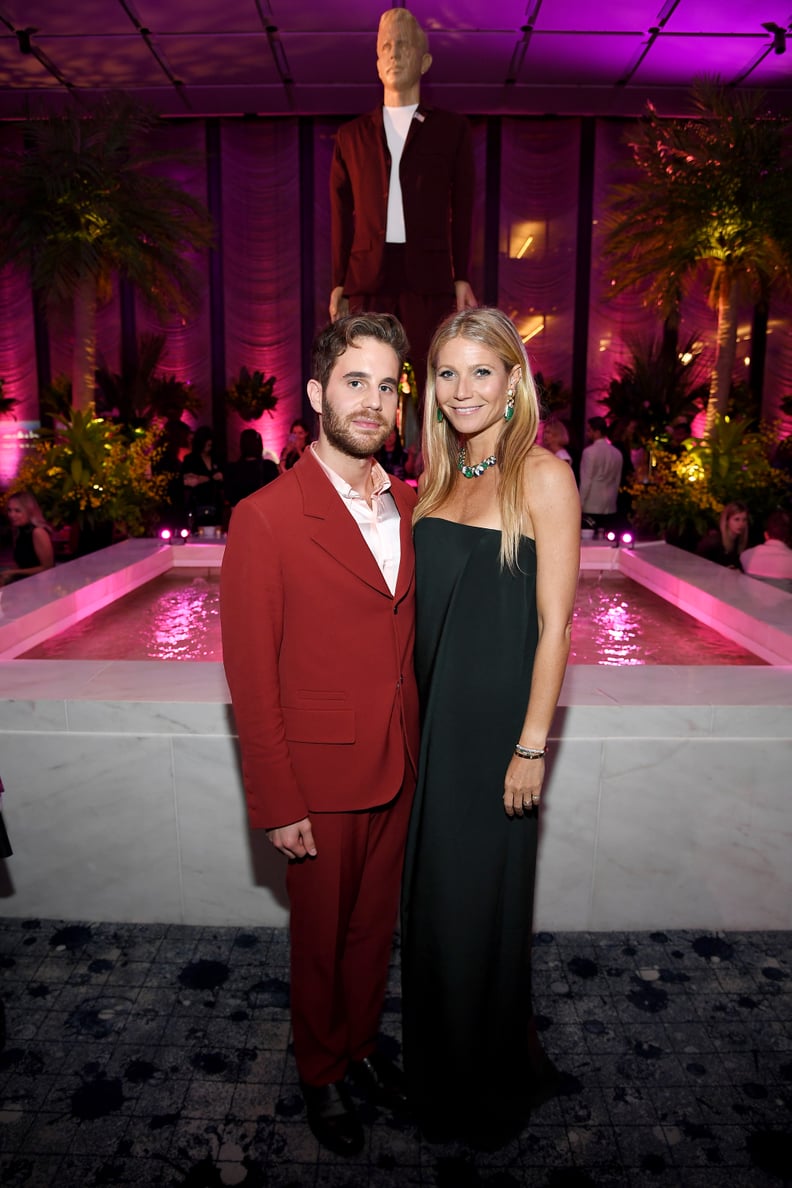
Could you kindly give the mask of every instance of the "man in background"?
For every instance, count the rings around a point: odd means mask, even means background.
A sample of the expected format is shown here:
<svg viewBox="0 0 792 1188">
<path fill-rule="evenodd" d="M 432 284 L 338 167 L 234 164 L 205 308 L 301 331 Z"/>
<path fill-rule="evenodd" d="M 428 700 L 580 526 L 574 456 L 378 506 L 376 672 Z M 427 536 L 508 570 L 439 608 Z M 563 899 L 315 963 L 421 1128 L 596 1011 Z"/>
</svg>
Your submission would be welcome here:
<svg viewBox="0 0 792 1188">
<path fill-rule="evenodd" d="M 582 451 L 580 473 L 580 494 L 583 517 L 599 528 L 608 528 L 614 523 L 623 464 L 622 454 L 610 441 L 607 434 L 607 423 L 603 417 L 596 416 L 588 419 L 586 435 L 589 445 Z"/>
<path fill-rule="evenodd" d="M 745 549 L 740 556 L 743 572 L 750 576 L 762 579 L 778 586 L 792 592 L 792 517 L 785 510 L 774 510 L 767 518 L 764 534 L 764 542 L 754 547 Z"/>
</svg>

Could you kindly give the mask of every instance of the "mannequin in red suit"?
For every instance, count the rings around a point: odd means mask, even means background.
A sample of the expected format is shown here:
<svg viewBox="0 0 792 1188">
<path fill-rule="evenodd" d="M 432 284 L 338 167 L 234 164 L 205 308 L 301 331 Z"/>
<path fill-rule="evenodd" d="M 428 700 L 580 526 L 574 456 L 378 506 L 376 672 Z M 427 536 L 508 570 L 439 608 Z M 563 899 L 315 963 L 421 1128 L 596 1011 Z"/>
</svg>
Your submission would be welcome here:
<svg viewBox="0 0 792 1188">
<path fill-rule="evenodd" d="M 411 359 L 422 394 L 429 341 L 437 325 L 448 313 L 478 304 L 468 279 L 474 180 L 470 127 L 465 117 L 420 104 L 420 80 L 432 62 L 424 32 L 408 9 L 387 10 L 380 19 L 377 43 L 377 68 L 384 90 L 382 106 L 341 126 L 337 134 L 330 181 L 332 241 L 332 289 L 329 307 L 331 320 L 350 310 L 379 309 L 396 313 L 403 323 L 411 344 Z M 391 168 L 401 152 L 397 173 Z"/>
<path fill-rule="evenodd" d="M 320 421 L 319 437 L 290 471 L 235 506 L 220 578 L 224 662 L 238 731 L 249 819 L 288 860 L 287 885 L 291 910 L 291 1004 L 295 1054 L 310 1126 L 320 1143 L 347 1155 L 362 1149 L 364 1135 L 343 1082 L 349 1073 L 376 1102 L 398 1109 L 404 1104 L 401 1072 L 376 1051 L 376 1038 L 384 999 L 407 824 L 415 779 L 419 714 L 412 662 L 414 631 L 414 565 L 411 536 L 412 488 L 386 474 L 373 458 L 394 425 L 400 374 L 407 343 L 399 321 L 390 314 L 364 314 L 341 319 L 317 336 L 308 395 Z"/>
</svg>

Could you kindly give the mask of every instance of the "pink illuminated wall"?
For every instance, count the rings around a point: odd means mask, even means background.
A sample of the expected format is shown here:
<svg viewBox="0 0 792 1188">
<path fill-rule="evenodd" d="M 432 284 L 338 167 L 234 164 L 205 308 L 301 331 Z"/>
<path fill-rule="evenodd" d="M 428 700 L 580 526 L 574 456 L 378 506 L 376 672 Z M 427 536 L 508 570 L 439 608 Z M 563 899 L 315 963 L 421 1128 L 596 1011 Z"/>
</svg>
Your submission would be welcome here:
<svg viewBox="0 0 792 1188">
<path fill-rule="evenodd" d="M 272 416 L 265 414 L 255 426 L 262 435 L 265 448 L 278 455 L 287 437 L 290 422 L 302 414 L 302 382 L 300 351 L 300 189 L 297 120 L 283 119 L 253 125 L 228 122 L 222 127 L 223 249 L 227 378 L 237 375 L 241 366 L 277 377 L 274 391 L 279 400 Z M 229 455 L 237 456 L 239 430 L 246 425 L 234 414 L 229 416 Z"/>
<path fill-rule="evenodd" d="M 145 333 L 165 334 L 166 342 L 159 373 L 190 385 L 201 401 L 201 412 L 194 418 L 197 423 L 211 423 L 211 361 L 208 304 L 208 266 L 206 258 L 193 254 L 187 257 L 198 276 L 199 300 L 194 310 L 188 314 L 161 318 L 137 295 L 136 302 L 136 325 L 138 338 Z M 157 131 L 155 145 L 157 150 L 166 154 L 171 151 L 175 159 L 167 169 L 168 177 L 196 199 L 206 202 L 205 131 L 203 121 L 183 121 L 178 124 Z"/>
<path fill-rule="evenodd" d="M 265 120 L 223 120 L 219 129 L 223 216 L 218 241 L 223 270 L 226 383 L 244 366 L 276 377 L 277 409 L 258 423 L 267 449 L 277 455 L 303 403 L 302 341 L 327 321 L 330 255 L 328 179 L 336 119 L 319 117 L 310 122 L 313 190 L 301 154 L 307 125 L 290 116 Z M 477 181 L 474 217 L 472 282 L 479 299 L 484 299 L 486 201 L 498 201 L 497 301 L 521 326 L 534 368 L 568 387 L 572 378 L 578 227 L 579 168 L 582 121 L 578 118 L 500 118 L 500 173 L 487 178 L 487 137 L 497 117 L 472 118 Z M 626 360 L 632 339 L 646 341 L 660 332 L 659 320 L 632 291 L 610 301 L 614 267 L 602 254 L 606 200 L 613 184 L 632 169 L 623 120 L 599 119 L 596 123 L 586 402 L 585 415 L 595 413 L 618 363 Z M 8 269 L 0 274 L 0 371 L 6 394 L 18 398 L 17 422 L 0 419 L 0 487 L 13 475 L 28 431 L 39 415 L 32 297 L 24 272 Z M 158 321 L 140 300 L 136 305 L 137 333 L 161 330 L 167 337 L 163 372 L 192 383 L 203 404 L 195 422 L 210 422 L 212 346 L 208 294 L 208 262 L 198 259 L 202 296 L 192 316 Z M 792 298 L 778 294 L 771 300 L 765 376 L 765 415 L 778 415 L 782 397 L 792 392 Z M 174 154 L 167 173 L 192 193 L 207 199 L 206 125 L 199 119 L 178 121 L 158 133 L 158 146 Z M 684 305 L 681 336 L 700 335 L 703 363 L 710 359 L 715 320 L 703 285 L 693 288 Z M 118 292 L 97 316 L 98 350 L 112 370 L 119 370 L 121 338 Z M 49 321 L 52 375 L 71 371 L 71 318 L 65 313 Z M 744 308 L 736 378 L 747 375 L 752 310 Z M 242 421 L 232 413 L 228 420 L 229 455 L 235 458 Z M 19 126 L 0 123 L 0 147 L 19 143 Z M 311 325 L 302 325 L 302 286 L 307 283 L 312 310 Z M 313 209 L 306 228 L 300 225 L 312 198 Z M 175 159 L 186 149 L 192 156 L 188 163 Z"/>
</svg>

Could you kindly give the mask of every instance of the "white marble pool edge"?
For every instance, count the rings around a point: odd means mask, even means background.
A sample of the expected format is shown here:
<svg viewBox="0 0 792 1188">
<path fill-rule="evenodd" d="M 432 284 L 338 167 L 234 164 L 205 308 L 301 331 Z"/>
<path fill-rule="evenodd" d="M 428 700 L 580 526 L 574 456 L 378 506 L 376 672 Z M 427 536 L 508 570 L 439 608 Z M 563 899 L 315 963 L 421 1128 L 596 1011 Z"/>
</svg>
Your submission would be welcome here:
<svg viewBox="0 0 792 1188">
<path fill-rule="evenodd" d="M 219 662 L 20 660 L 12 657 L 175 565 L 214 568 L 222 558 L 223 542 L 174 545 L 140 539 L 126 542 L 3 590 L 0 602 L 0 774 L 6 786 L 4 815 L 16 853 L 0 867 L 0 915 L 202 924 L 284 924 L 286 917 L 282 864 L 263 838 L 247 831 L 227 687 Z M 792 817 L 792 596 L 658 542 L 626 550 L 584 542 L 583 569 L 619 569 L 768 661 L 774 667 L 570 667 L 550 741 L 552 750 L 544 807 L 535 923 L 538 929 L 792 928 L 792 865 L 788 859 Z"/>
</svg>

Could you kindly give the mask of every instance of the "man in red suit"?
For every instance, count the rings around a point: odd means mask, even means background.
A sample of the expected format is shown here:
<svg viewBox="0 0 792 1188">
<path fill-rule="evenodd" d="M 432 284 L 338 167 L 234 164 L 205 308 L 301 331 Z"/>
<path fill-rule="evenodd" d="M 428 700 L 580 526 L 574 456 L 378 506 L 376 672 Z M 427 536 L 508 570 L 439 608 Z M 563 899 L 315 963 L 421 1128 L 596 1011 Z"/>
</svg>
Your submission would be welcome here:
<svg viewBox="0 0 792 1188">
<path fill-rule="evenodd" d="M 377 44 L 377 69 L 384 89 L 383 106 L 342 126 L 337 133 L 330 182 L 332 245 L 332 289 L 329 308 L 331 320 L 349 310 L 379 309 L 396 313 L 403 322 L 412 348 L 411 358 L 422 393 L 428 346 L 435 328 L 450 311 L 477 305 L 468 277 L 474 185 L 471 132 L 466 117 L 420 104 L 420 80 L 431 64 L 426 35 L 408 9 L 387 10 L 380 19 Z"/>
<path fill-rule="evenodd" d="M 291 911 L 291 1004 L 295 1054 L 310 1126 L 321 1144 L 349 1155 L 363 1148 L 363 1132 L 343 1082 L 348 1072 L 375 1101 L 397 1109 L 405 1103 L 401 1072 L 375 1049 L 397 908 L 404 843 L 415 778 L 418 736 L 418 704 L 412 664 L 414 633 L 414 562 L 411 538 L 412 488 L 385 473 L 373 458 L 394 425 L 400 373 L 408 341 L 394 316 L 374 313 L 341 318 L 317 336 L 308 395 L 320 421 L 319 437 L 289 472 L 238 504 L 232 516 L 221 576 L 221 613 L 224 661 L 238 733 L 249 819 L 289 861 L 287 882 Z"/>
</svg>

